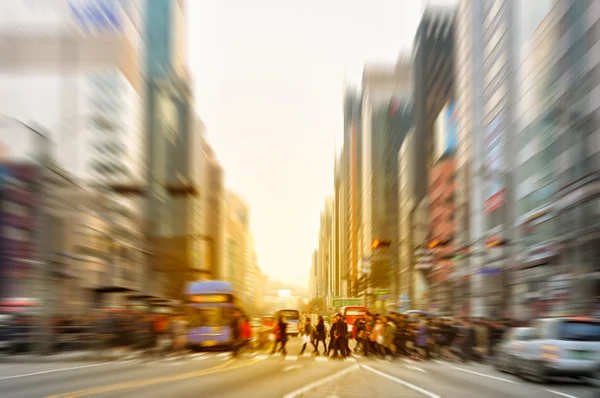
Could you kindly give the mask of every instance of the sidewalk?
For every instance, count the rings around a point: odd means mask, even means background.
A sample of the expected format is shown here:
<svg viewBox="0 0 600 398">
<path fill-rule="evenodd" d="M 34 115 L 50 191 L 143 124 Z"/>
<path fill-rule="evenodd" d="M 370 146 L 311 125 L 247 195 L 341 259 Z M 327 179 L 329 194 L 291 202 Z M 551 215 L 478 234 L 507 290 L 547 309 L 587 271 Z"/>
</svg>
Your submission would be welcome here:
<svg viewBox="0 0 600 398">
<path fill-rule="evenodd" d="M 83 350 L 81 351 L 77 351 L 58 353 L 46 355 L 33 354 L 22 354 L 10 355 L 0 354 L 0 364 L 15 363 L 13 364 L 22 363 L 37 363 L 60 362 L 96 361 L 103 361 L 120 359 L 124 356 L 112 353 L 104 353 L 102 356 L 98 351 L 90 350 Z"/>
</svg>

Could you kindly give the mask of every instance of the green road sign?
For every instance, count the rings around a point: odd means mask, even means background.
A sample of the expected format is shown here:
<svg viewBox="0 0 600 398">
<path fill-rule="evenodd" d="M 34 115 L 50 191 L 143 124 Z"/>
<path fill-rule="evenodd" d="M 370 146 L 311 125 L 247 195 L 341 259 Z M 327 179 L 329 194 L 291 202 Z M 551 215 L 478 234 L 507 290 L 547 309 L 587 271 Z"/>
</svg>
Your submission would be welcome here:
<svg viewBox="0 0 600 398">
<path fill-rule="evenodd" d="M 390 294 L 389 290 L 376 290 L 372 292 L 372 294 L 377 295 L 388 295 Z"/>
<path fill-rule="evenodd" d="M 341 299 L 333 299 L 333 307 L 356 306 L 361 306 L 362 304 L 362 299 L 358 298 L 343 298 Z"/>
</svg>

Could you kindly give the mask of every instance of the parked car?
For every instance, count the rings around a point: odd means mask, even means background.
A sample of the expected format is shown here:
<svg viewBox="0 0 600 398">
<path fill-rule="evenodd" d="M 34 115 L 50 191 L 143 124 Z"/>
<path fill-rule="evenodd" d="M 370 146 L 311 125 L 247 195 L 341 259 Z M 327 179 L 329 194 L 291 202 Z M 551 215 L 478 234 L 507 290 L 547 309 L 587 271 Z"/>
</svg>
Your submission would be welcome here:
<svg viewBox="0 0 600 398">
<path fill-rule="evenodd" d="M 509 330 L 505 335 L 502 341 L 495 350 L 495 354 L 493 362 L 494 367 L 500 371 L 510 373 L 517 373 L 517 368 L 516 363 L 526 349 L 526 343 L 533 339 L 535 329 L 530 327 L 517 327 Z"/>
<path fill-rule="evenodd" d="M 517 372 L 523 377 L 542 383 L 555 376 L 580 377 L 591 377 L 597 370 L 597 361 L 600 354 L 600 320 L 586 317 L 565 317 L 563 318 L 547 318 L 534 321 L 533 326 L 533 338 L 525 343 L 525 349 L 517 361 Z"/>
</svg>

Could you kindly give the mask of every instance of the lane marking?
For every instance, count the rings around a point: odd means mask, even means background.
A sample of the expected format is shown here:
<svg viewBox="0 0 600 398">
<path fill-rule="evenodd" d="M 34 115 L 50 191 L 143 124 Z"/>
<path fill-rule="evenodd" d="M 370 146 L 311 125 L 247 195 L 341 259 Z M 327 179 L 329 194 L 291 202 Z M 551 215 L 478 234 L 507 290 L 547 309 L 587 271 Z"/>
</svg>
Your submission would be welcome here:
<svg viewBox="0 0 600 398">
<path fill-rule="evenodd" d="M 405 358 L 403 358 L 403 361 L 408 364 L 413 364 L 417 362 L 417 361 L 412 360 Z"/>
<path fill-rule="evenodd" d="M 201 357 L 203 356 L 199 357 L 195 357 L 194 360 L 198 361 L 201 360 L 205 360 L 209 358 L 205 356 Z"/>
<path fill-rule="evenodd" d="M 425 370 L 416 366 L 408 365 L 404 365 L 404 367 L 410 369 L 418 371 L 424 373 L 428 373 Z"/>
<path fill-rule="evenodd" d="M 87 396 L 136 388 L 137 387 L 145 387 L 158 384 L 183 380 L 231 370 L 252 365 L 260 361 L 255 360 L 235 366 L 228 366 L 237 360 L 231 359 L 225 363 L 214 367 L 202 370 L 148 379 L 144 379 L 105 386 L 58 394 L 46 397 L 47 398 L 78 398 Z"/>
<path fill-rule="evenodd" d="M 355 370 L 359 369 L 359 364 L 355 364 L 351 366 L 338 372 L 317 381 L 309 384 L 285 395 L 283 398 L 294 398 L 299 396 L 321 385 L 334 380 L 343 376 Z"/>
<path fill-rule="evenodd" d="M 511 380 L 499 377 L 485 374 L 478 372 L 473 371 L 453 366 L 450 366 L 450 368 L 464 372 L 473 374 L 484 377 L 513 384 L 520 384 L 516 382 Z"/>
<path fill-rule="evenodd" d="M 441 398 L 441 397 L 431 392 L 413 384 L 407 382 L 398 378 L 391 376 L 385 373 L 381 372 L 366 365 L 361 365 L 361 367 L 381 376 L 393 381 L 399 384 L 403 385 L 424 395 L 430 398 Z"/>
<path fill-rule="evenodd" d="M 127 360 L 129 361 L 112 362 L 108 362 L 97 364 L 84 365 L 75 367 L 55 369 L 44 371 L 35 372 L 24 374 L 0 377 L 0 381 L 3 380 L 15 379 L 20 378 L 33 376 L 46 374 L 66 371 L 82 369 L 94 367 L 112 365 L 119 364 L 123 364 L 133 362 L 133 360 Z"/>
<path fill-rule="evenodd" d="M 291 365 L 286 367 L 281 371 L 285 372 L 297 369 L 301 369 L 305 366 L 304 365 L 300 365 L 299 364 L 295 365 Z"/>
<path fill-rule="evenodd" d="M 448 363 L 440 360 L 434 360 L 435 363 L 442 365 L 446 365 Z"/>
<path fill-rule="evenodd" d="M 545 391 L 558 395 L 568 398 L 578 398 L 575 396 L 571 395 L 554 390 L 548 389 L 544 389 Z"/>
</svg>

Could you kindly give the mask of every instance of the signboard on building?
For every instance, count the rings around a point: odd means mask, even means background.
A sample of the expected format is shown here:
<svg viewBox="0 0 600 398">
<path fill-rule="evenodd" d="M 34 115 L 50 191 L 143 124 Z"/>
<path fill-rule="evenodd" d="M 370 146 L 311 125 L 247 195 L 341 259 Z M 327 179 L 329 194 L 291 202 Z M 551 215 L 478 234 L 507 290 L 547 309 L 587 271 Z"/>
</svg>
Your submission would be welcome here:
<svg viewBox="0 0 600 398">
<path fill-rule="evenodd" d="M 436 138 L 435 139 L 435 158 L 436 160 L 442 157 L 443 155 L 451 153 L 455 151 L 457 146 L 457 130 L 456 103 L 452 101 L 446 104 L 435 121 L 434 128 Z"/>
<path fill-rule="evenodd" d="M 333 307 L 355 306 L 362 306 L 362 299 L 358 298 L 341 298 L 337 299 L 333 299 L 332 303 Z"/>
</svg>

